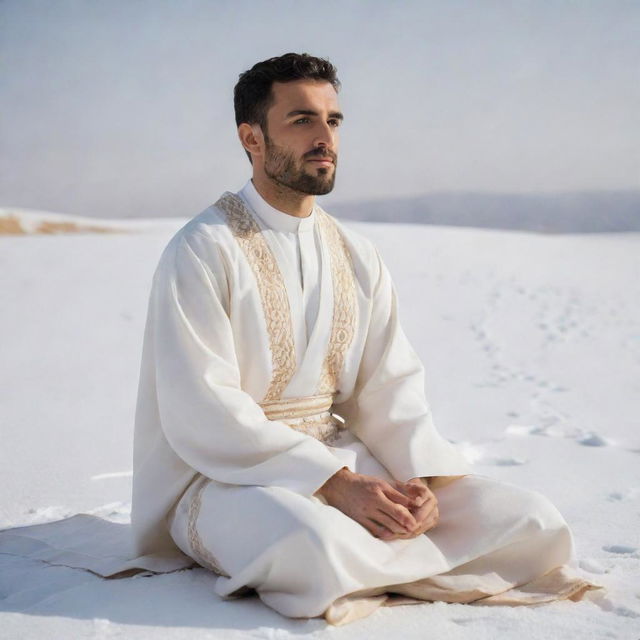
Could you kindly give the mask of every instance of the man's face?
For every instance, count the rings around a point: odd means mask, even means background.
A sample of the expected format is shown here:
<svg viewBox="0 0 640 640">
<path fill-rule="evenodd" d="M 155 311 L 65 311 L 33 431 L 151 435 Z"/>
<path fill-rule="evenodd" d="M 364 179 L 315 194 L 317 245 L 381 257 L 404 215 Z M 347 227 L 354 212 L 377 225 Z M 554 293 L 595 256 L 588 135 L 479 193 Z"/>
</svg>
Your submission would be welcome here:
<svg viewBox="0 0 640 640">
<path fill-rule="evenodd" d="M 267 128 L 264 132 L 265 146 L 264 169 L 266 175 L 276 183 L 305 194 L 322 195 L 330 192 L 334 186 L 338 146 L 338 128 L 342 120 L 342 115 L 339 110 L 336 92 L 331 84 L 324 81 L 300 80 L 286 83 L 275 82 L 272 87 L 274 101 L 267 113 Z"/>
</svg>

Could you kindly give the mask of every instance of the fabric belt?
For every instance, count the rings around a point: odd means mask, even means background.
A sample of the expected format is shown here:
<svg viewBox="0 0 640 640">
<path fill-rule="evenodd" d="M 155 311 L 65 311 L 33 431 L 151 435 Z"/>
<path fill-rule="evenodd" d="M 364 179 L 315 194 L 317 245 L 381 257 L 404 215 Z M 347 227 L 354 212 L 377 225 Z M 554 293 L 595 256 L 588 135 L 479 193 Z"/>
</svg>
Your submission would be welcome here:
<svg viewBox="0 0 640 640">
<path fill-rule="evenodd" d="M 329 443 L 337 439 L 345 428 L 343 420 L 330 411 L 333 403 L 333 394 L 322 394 L 320 395 L 281 399 L 260 403 L 267 419 L 284 422 L 290 427 L 313 437 L 325 443 Z"/>
</svg>

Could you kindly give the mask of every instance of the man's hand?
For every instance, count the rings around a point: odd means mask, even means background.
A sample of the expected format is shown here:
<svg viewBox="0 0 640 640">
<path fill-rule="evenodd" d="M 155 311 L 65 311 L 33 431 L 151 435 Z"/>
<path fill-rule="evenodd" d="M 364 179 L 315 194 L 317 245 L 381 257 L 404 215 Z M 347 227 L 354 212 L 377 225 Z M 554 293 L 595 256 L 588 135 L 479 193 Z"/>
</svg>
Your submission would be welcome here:
<svg viewBox="0 0 640 640">
<path fill-rule="evenodd" d="M 338 509 L 366 528 L 371 534 L 383 540 L 389 540 L 401 537 L 413 537 L 412 532 L 420 530 L 424 522 L 419 523 L 411 510 L 413 507 L 424 521 L 431 512 L 431 508 L 421 509 L 430 503 L 430 498 L 417 486 L 407 487 L 410 483 L 395 483 L 403 486 L 402 491 L 380 478 L 351 472 L 345 467 L 332 476 L 316 493 L 322 495 L 329 505 Z M 425 485 L 426 491 L 430 493 Z"/>
<path fill-rule="evenodd" d="M 420 478 L 413 478 L 406 482 L 395 482 L 395 487 L 407 496 L 411 498 L 412 502 L 409 508 L 417 523 L 415 528 L 408 533 L 398 534 L 386 539 L 402 538 L 404 539 L 416 537 L 435 527 L 439 518 L 438 504 L 435 496 L 428 486 L 428 482 Z"/>
<path fill-rule="evenodd" d="M 404 483 L 400 482 L 393 483 L 395 487 L 414 501 L 408 508 L 418 523 L 416 528 L 408 534 L 397 534 L 387 539 L 416 537 L 435 527 L 439 519 L 439 515 L 437 499 L 430 488 L 440 488 L 466 476 L 460 475 L 458 476 L 437 476 L 426 478 L 413 478 Z"/>
</svg>

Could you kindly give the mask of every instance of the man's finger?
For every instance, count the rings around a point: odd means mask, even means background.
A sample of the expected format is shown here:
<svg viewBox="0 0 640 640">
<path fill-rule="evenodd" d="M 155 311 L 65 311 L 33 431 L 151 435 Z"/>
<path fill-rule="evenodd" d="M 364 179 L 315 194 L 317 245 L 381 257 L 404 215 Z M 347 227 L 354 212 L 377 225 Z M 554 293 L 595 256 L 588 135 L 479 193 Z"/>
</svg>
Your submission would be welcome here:
<svg viewBox="0 0 640 640">
<path fill-rule="evenodd" d="M 425 487 L 423 492 L 418 493 L 414 496 L 413 501 L 415 507 L 420 507 L 433 499 L 435 497 Z"/>
<path fill-rule="evenodd" d="M 425 501 L 418 507 L 420 508 L 424 508 L 429 507 L 427 508 L 432 509 L 438 503 L 435 494 L 429 490 L 427 490 L 427 497 Z"/>
<path fill-rule="evenodd" d="M 424 533 L 434 528 L 438 524 L 439 518 L 439 513 L 436 508 L 421 524 L 419 528 L 419 534 Z"/>
<path fill-rule="evenodd" d="M 419 506 L 428 500 L 430 493 L 428 489 L 425 485 L 421 484 L 406 482 L 407 483 L 396 482 L 395 487 L 410 498 L 415 506 Z"/>
<path fill-rule="evenodd" d="M 405 507 L 408 507 L 412 505 L 412 499 L 391 486 L 392 485 L 388 484 L 382 488 L 383 494 L 391 501 L 395 503 L 399 504 Z"/>
<path fill-rule="evenodd" d="M 377 506 L 381 511 L 392 518 L 401 525 L 403 529 L 409 531 L 415 528 L 419 523 L 409 509 L 389 500 L 384 496 L 382 496 L 382 502 Z"/>
<path fill-rule="evenodd" d="M 392 537 L 395 537 L 393 533 L 378 521 L 371 518 L 368 518 L 366 523 L 364 525 L 371 534 L 375 537 L 382 539 L 388 539 Z"/>
<path fill-rule="evenodd" d="M 425 532 L 421 529 L 426 525 L 431 526 L 431 518 L 439 518 L 437 500 L 430 500 L 421 507 L 410 511 L 416 520 L 417 526 L 412 530 L 415 535 Z"/>
<path fill-rule="evenodd" d="M 410 532 L 414 527 L 410 526 L 406 526 L 380 509 L 378 509 L 374 516 L 375 520 L 392 532 L 398 534 L 404 534 Z"/>
<path fill-rule="evenodd" d="M 416 529 L 410 532 L 403 534 L 395 534 L 400 538 L 405 539 L 409 539 L 417 537 L 431 530 L 437 526 L 438 522 L 438 517 L 430 516 L 425 522 L 420 524 Z"/>
<path fill-rule="evenodd" d="M 430 500 L 421 507 L 413 511 L 412 510 L 412 514 L 419 525 L 432 515 L 433 513 L 437 513 L 438 507 L 436 500 Z"/>
</svg>

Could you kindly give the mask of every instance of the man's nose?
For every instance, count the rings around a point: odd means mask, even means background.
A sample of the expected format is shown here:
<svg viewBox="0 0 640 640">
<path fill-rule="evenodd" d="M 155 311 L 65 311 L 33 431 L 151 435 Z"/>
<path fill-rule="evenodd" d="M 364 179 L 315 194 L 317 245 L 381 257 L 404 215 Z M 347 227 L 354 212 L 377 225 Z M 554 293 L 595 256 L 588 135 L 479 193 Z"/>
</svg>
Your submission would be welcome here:
<svg viewBox="0 0 640 640">
<path fill-rule="evenodd" d="M 335 129 L 327 123 L 320 122 L 318 127 L 314 141 L 314 147 L 326 147 L 330 149 L 333 149 L 335 142 Z"/>
</svg>

